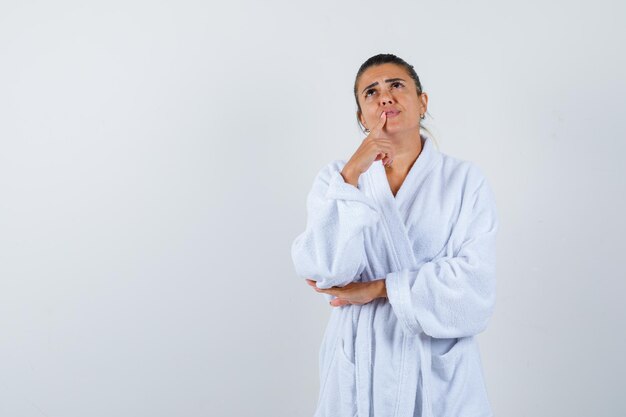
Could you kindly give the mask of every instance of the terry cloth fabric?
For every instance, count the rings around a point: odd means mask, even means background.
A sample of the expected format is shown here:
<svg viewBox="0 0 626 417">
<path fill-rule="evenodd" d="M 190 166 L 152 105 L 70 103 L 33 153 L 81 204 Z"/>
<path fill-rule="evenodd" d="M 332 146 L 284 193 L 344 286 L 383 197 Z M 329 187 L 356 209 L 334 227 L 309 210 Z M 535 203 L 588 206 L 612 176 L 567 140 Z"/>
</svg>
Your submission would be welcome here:
<svg viewBox="0 0 626 417">
<path fill-rule="evenodd" d="M 498 224 L 494 194 L 482 172 L 475 164 L 438 152 L 429 136 L 422 136 L 422 150 L 395 196 L 391 192 L 383 164 L 377 161 L 359 178 L 358 187 L 346 183 L 340 173 L 347 161 L 341 160 L 332 161 L 319 172 L 307 197 L 307 221 L 305 230 L 293 240 L 291 252 L 297 276 L 317 280 L 316 287 L 325 288 L 381 279 L 386 279 L 387 298 L 378 298 L 367 304 L 333 307 L 321 344 L 319 356 L 320 389 L 314 417 L 388 416 L 393 417 L 490 417 L 492 413 L 485 383 L 476 335 L 485 329 L 494 309 L 496 292 L 496 236 Z M 326 302 L 333 297 L 323 293 Z"/>
</svg>

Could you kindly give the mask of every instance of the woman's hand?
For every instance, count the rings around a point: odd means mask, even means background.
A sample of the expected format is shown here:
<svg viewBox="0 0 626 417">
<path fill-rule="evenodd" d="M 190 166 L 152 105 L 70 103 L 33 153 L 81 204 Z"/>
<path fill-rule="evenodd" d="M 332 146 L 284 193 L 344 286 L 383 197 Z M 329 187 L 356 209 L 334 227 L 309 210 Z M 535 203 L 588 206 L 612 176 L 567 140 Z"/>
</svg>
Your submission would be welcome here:
<svg viewBox="0 0 626 417">
<path fill-rule="evenodd" d="M 319 293 L 329 294 L 338 297 L 330 302 L 330 306 L 342 306 L 348 304 L 353 304 L 360 305 L 368 303 L 377 298 L 386 297 L 386 292 L 385 279 L 376 280 L 368 282 L 352 282 L 343 287 L 334 287 L 327 289 L 318 289 L 315 280 L 306 279 L 308 285 L 309 285 Z"/>
<path fill-rule="evenodd" d="M 395 155 L 395 151 L 392 141 L 388 139 L 383 130 L 386 120 L 386 113 L 383 111 L 380 117 L 379 123 L 374 127 L 341 171 L 345 181 L 356 186 L 359 176 L 363 173 L 368 170 L 372 163 L 382 159 L 382 163 L 386 166 L 390 165 Z"/>
</svg>

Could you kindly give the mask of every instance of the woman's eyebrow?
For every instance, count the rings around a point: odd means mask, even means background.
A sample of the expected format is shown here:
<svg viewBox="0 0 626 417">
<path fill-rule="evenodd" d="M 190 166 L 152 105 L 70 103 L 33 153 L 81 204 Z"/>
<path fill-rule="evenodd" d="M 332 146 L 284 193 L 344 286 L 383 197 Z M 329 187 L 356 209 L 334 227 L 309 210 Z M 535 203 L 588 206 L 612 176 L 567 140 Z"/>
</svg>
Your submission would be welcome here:
<svg viewBox="0 0 626 417">
<path fill-rule="evenodd" d="M 387 83 L 398 81 L 405 81 L 404 79 L 400 78 L 391 78 L 393 79 L 388 79 L 384 81 Z M 365 87 L 362 91 L 362 93 L 366 91 L 366 90 L 379 84 L 378 82 L 375 82 Z"/>
</svg>

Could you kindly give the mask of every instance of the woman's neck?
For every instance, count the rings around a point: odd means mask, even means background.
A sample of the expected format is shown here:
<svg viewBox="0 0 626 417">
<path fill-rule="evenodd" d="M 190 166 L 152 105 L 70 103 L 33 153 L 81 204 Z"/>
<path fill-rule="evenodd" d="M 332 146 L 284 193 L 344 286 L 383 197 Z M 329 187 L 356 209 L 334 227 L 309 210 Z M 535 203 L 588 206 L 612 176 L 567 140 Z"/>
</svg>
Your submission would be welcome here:
<svg viewBox="0 0 626 417">
<path fill-rule="evenodd" d="M 400 136 L 390 136 L 390 139 L 394 142 L 396 153 L 391 166 L 385 169 L 387 173 L 402 176 L 406 175 L 422 151 L 423 145 L 421 137 L 418 130 L 417 136 L 412 132 L 412 134 Z"/>
</svg>

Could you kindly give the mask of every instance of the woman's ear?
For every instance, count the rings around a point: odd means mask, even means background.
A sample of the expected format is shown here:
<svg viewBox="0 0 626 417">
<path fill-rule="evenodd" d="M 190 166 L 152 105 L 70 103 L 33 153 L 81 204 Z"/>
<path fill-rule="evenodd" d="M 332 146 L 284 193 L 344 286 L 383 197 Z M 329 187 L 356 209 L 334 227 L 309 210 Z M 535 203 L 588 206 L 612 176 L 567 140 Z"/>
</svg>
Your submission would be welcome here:
<svg viewBox="0 0 626 417">
<path fill-rule="evenodd" d="M 363 127 L 363 128 L 367 128 L 365 124 L 365 121 L 363 117 L 361 112 L 359 111 L 356 112 L 357 116 L 357 117 Z"/>
<path fill-rule="evenodd" d="M 427 93 L 423 92 L 422 92 L 419 97 L 423 107 L 423 113 L 427 113 L 428 97 Z"/>
</svg>

